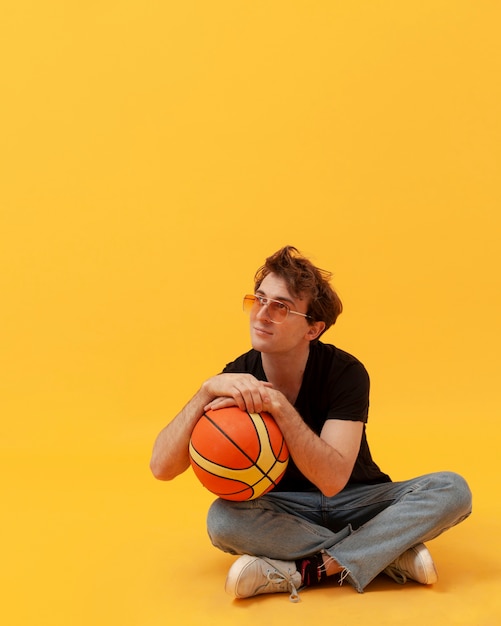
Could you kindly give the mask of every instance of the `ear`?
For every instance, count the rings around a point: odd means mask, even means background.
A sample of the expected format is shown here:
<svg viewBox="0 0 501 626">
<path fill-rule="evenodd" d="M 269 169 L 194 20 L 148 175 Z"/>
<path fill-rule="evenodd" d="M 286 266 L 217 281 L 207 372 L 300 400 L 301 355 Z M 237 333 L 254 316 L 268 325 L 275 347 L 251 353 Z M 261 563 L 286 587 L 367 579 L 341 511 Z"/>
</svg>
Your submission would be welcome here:
<svg viewBox="0 0 501 626">
<path fill-rule="evenodd" d="M 308 326 L 308 330 L 305 337 L 308 341 L 312 341 L 318 337 L 324 330 L 326 325 L 324 321 L 318 321 Z"/>
</svg>

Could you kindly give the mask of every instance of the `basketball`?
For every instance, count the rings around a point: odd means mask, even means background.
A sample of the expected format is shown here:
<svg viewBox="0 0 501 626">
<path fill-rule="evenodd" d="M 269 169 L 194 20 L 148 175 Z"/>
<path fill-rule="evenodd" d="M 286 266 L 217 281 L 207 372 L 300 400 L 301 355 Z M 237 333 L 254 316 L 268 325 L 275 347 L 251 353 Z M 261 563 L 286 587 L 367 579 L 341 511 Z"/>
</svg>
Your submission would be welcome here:
<svg viewBox="0 0 501 626">
<path fill-rule="evenodd" d="M 200 482 L 211 492 L 222 498 L 237 501 L 252 500 L 268 492 L 276 486 L 282 477 L 288 464 L 289 454 L 284 438 L 274 419 L 267 413 L 250 413 L 234 407 L 210 410 L 203 414 L 193 430 L 189 448 L 191 465 Z"/>
</svg>

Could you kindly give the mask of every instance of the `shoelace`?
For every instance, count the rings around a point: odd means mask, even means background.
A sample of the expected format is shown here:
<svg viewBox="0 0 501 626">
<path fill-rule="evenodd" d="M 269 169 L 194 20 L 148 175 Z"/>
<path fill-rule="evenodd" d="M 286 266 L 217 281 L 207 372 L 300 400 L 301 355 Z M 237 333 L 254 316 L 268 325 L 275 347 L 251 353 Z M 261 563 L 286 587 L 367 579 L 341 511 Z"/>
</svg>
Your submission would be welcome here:
<svg viewBox="0 0 501 626">
<path fill-rule="evenodd" d="M 267 573 L 267 577 L 269 581 L 273 584 L 279 584 L 287 581 L 291 591 L 289 598 L 291 602 L 298 602 L 300 598 L 296 587 L 294 583 L 289 575 L 279 570 L 273 565 L 270 563 L 272 565 L 273 569 Z"/>
</svg>

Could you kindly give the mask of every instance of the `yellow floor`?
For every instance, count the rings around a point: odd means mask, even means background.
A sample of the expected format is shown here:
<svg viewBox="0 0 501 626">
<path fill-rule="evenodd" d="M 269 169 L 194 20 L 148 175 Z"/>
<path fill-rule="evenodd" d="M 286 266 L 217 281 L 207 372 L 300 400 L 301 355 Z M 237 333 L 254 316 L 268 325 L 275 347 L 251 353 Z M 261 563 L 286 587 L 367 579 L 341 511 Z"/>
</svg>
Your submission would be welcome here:
<svg viewBox="0 0 501 626">
<path fill-rule="evenodd" d="M 494 483 L 480 483 L 481 476 L 471 472 L 470 479 L 475 495 L 476 513 L 467 521 L 429 544 L 439 571 L 440 581 L 430 589 L 411 583 L 401 587 L 385 577 L 376 580 L 361 596 L 350 587 L 329 583 L 325 588 L 302 591 L 300 604 L 291 604 L 285 595 L 267 596 L 236 602 L 224 593 L 224 578 L 233 558 L 214 549 L 205 534 L 204 514 L 211 498 L 190 472 L 171 483 L 156 482 L 148 473 L 148 447 L 127 445 L 84 455 L 28 453 L 20 465 L 20 455 L 2 456 L 2 475 L 9 478 L 4 499 L 1 578 L 3 623 L 13 626 L 29 625 L 46 626 L 152 626 L 170 624 L 233 626 L 284 620 L 290 624 L 327 620 L 345 625 L 458 624 L 481 626 L 495 626 L 501 623 L 501 584 L 499 504 L 488 502 L 490 488 L 495 493 Z"/>
</svg>

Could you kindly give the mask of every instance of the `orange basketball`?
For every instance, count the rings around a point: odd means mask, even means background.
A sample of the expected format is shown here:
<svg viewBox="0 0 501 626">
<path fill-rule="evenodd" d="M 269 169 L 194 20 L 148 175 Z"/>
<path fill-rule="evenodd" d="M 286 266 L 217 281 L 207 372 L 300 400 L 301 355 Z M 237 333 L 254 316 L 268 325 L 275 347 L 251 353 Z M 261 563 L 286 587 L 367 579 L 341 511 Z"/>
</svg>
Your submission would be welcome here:
<svg viewBox="0 0 501 626">
<path fill-rule="evenodd" d="M 288 464 L 289 454 L 284 438 L 274 419 L 267 413 L 251 413 L 240 410 L 237 406 L 222 409 L 207 411 L 196 424 L 191 437 L 189 449 L 192 468 L 200 481 L 208 490 L 222 498 L 230 500 L 241 501 L 254 499 L 268 492 L 276 486 L 282 477 Z"/>
</svg>

